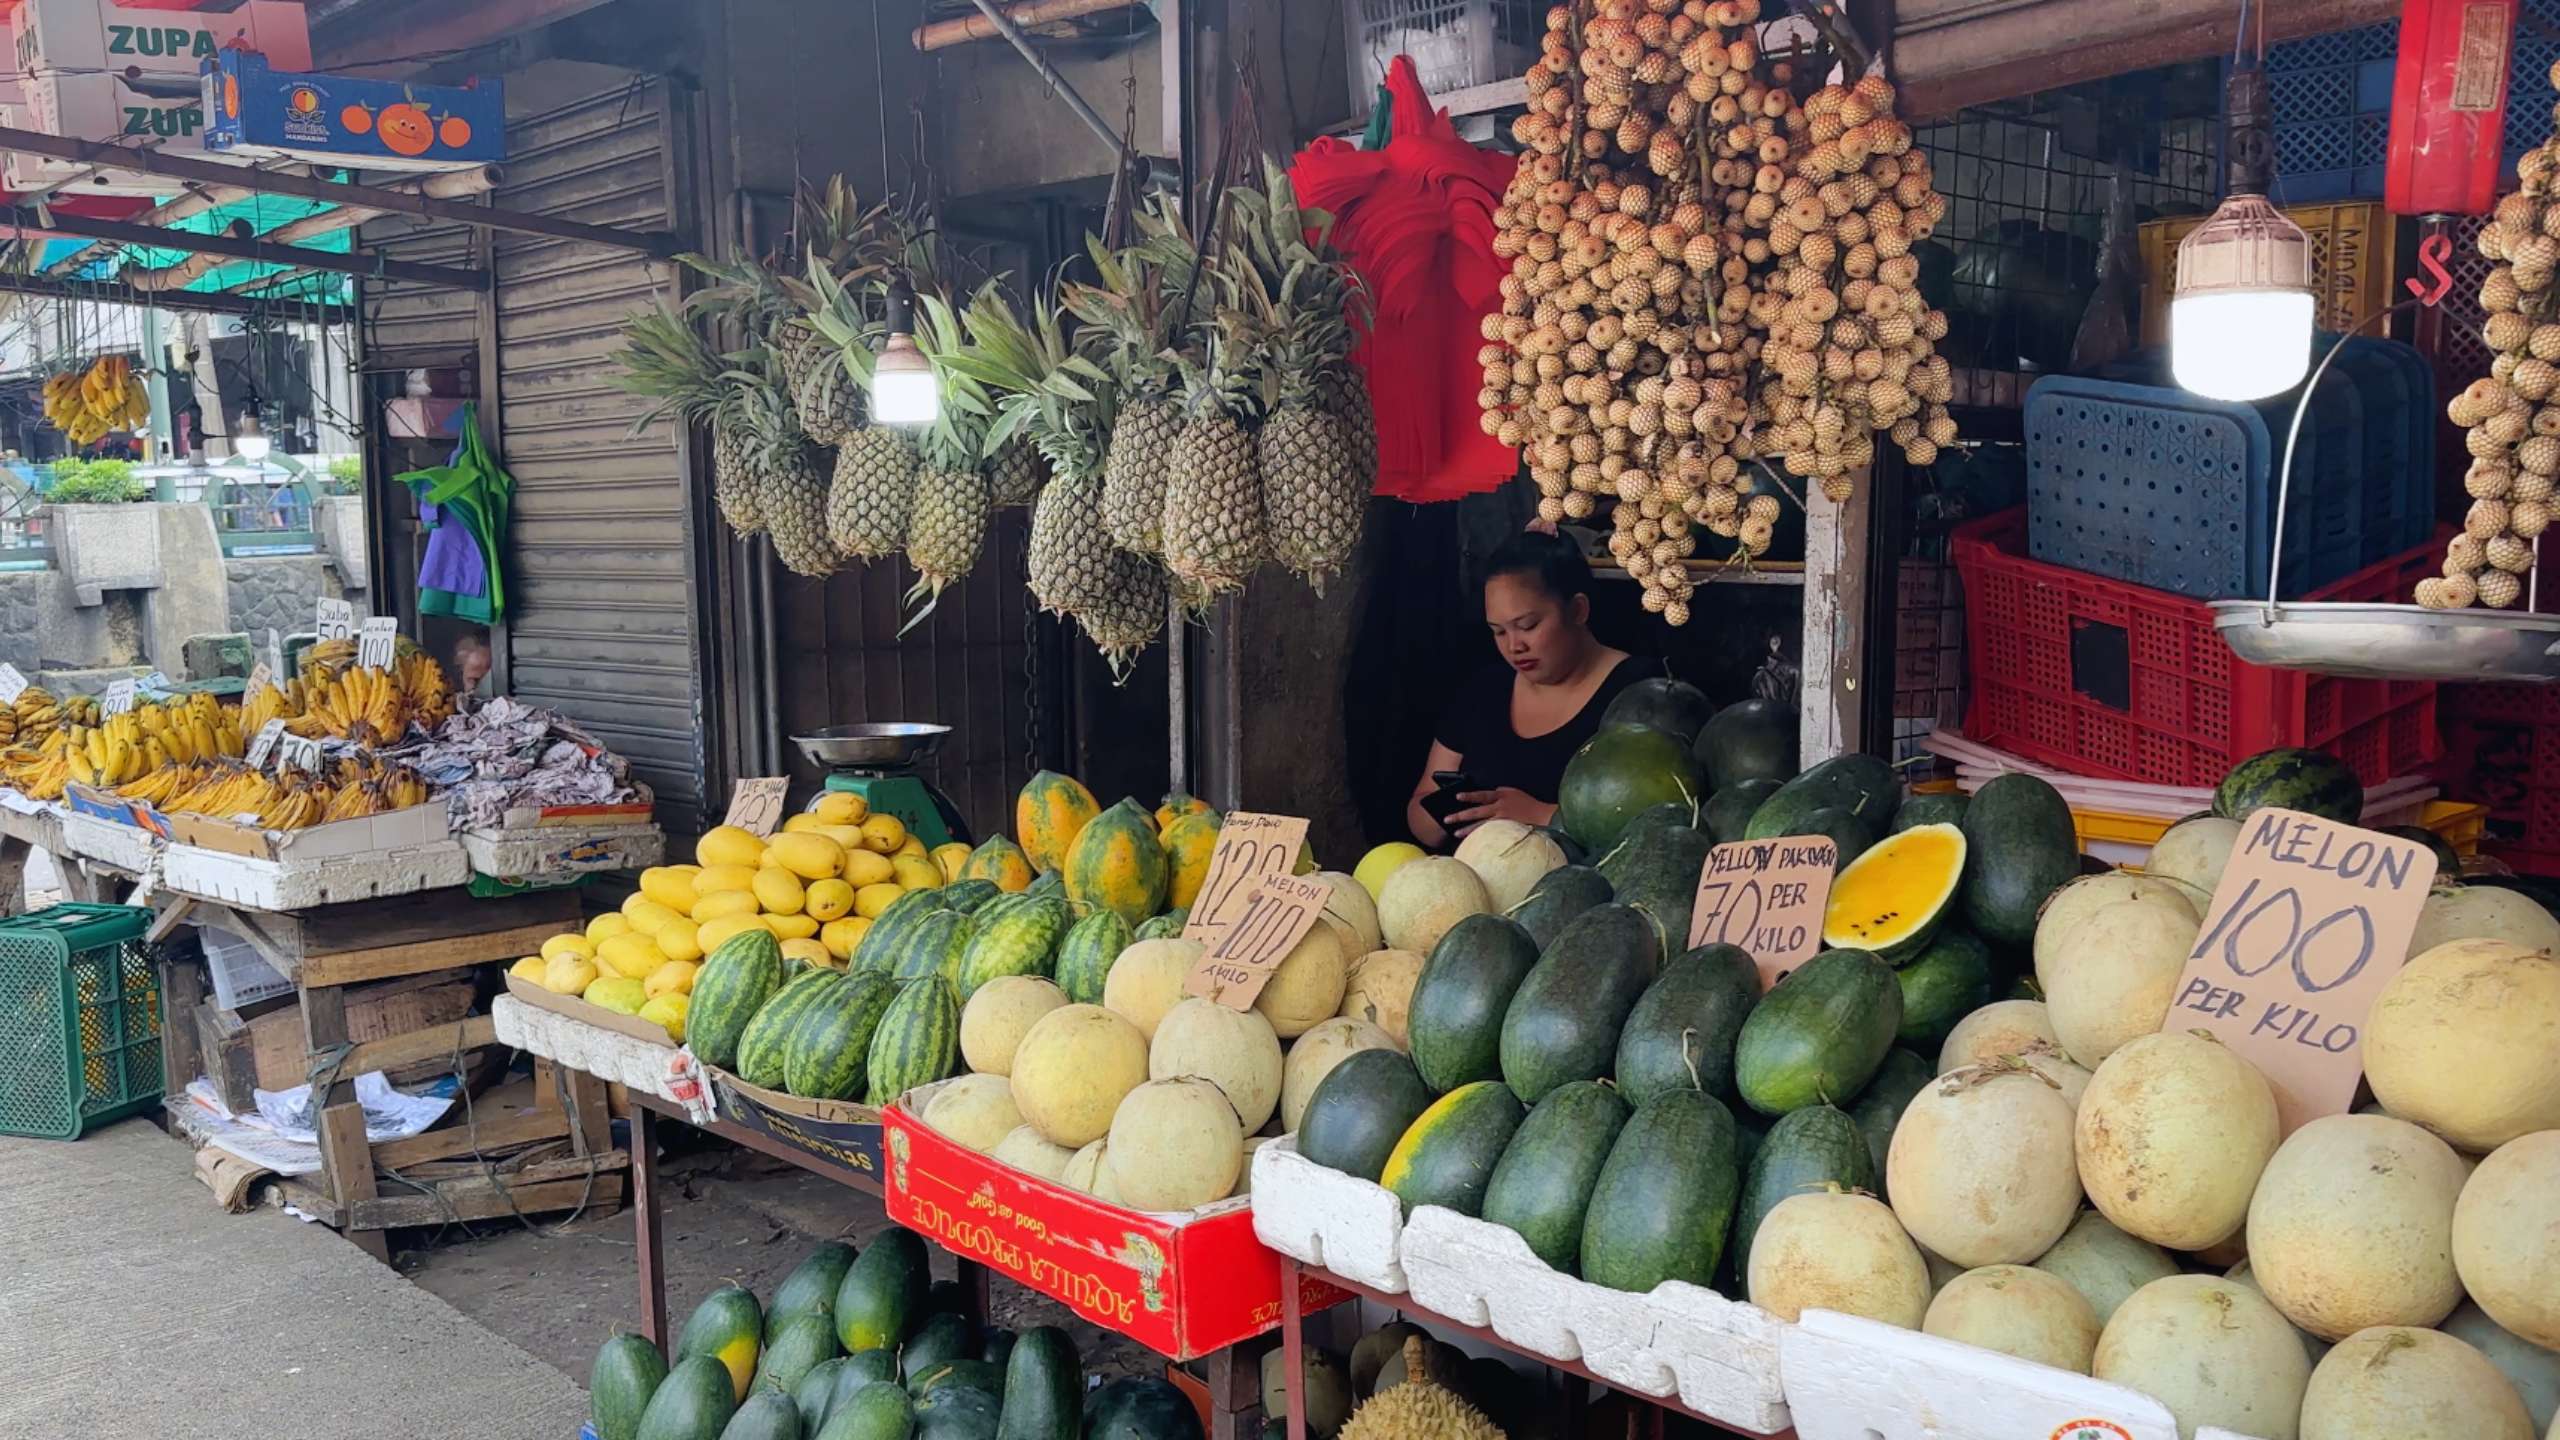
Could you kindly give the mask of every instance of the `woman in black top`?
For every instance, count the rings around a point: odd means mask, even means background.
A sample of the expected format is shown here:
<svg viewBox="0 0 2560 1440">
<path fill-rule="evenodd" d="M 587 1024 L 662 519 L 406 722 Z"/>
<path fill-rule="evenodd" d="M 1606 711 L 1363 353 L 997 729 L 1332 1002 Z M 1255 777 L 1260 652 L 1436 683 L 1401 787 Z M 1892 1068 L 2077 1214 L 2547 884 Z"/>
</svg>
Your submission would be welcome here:
<svg viewBox="0 0 2560 1440">
<path fill-rule="evenodd" d="M 1569 758 L 1594 734 L 1609 703 L 1630 684 L 1665 673 L 1658 659 L 1632 657 L 1600 642 L 1589 629 L 1591 574 L 1576 545 L 1558 536 L 1526 531 L 1501 544 L 1489 560 L 1483 587 L 1486 620 L 1502 662 L 1468 679 L 1444 711 L 1407 810 L 1408 824 L 1416 839 L 1434 848 L 1490 819 L 1505 818 L 1535 826 L 1552 821 L 1562 773 Z M 1462 770 L 1478 784 L 1456 797 L 1464 804 L 1443 825 L 1434 821 L 1421 802 L 1437 790 L 1434 773 Z"/>
</svg>

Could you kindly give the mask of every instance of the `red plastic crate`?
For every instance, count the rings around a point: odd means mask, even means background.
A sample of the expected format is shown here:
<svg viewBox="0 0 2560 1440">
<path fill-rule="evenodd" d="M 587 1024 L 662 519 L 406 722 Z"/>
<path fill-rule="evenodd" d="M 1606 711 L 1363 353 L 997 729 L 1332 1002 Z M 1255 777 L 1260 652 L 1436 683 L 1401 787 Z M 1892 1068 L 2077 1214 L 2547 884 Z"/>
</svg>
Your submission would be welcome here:
<svg viewBox="0 0 2560 1440">
<path fill-rule="evenodd" d="M 2301 746 L 2337 753 L 2368 787 L 2420 769 L 2442 754 L 2433 683 L 2340 678 L 2246 665 L 2218 638 L 2207 603 L 2026 558 L 2026 511 L 2021 506 L 1970 523 L 1956 530 L 1951 551 L 1965 590 L 1970 737 L 2072 773 L 2187 787 L 2214 787 L 2235 762 L 2273 747 Z M 2435 571 L 2433 543 L 2341 579 L 2306 600 L 2404 601 L 2415 581 Z"/>
<path fill-rule="evenodd" d="M 2471 684 L 2446 686 L 2442 703 L 2447 740 L 2449 793 L 2489 807 L 2482 848 L 2522 873 L 2560 878 L 2560 695 L 2553 687 L 2525 684 Z"/>
</svg>

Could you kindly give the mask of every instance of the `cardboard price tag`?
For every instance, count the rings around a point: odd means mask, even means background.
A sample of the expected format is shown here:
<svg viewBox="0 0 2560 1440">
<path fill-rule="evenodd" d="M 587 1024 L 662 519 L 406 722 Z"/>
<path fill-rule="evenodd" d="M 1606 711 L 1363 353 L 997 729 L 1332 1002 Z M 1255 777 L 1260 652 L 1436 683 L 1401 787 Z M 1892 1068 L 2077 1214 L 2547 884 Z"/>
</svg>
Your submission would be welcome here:
<svg viewBox="0 0 2560 1440">
<path fill-rule="evenodd" d="M 2206 1031 L 2249 1060 L 2271 1083 L 2285 1134 L 2315 1118 L 2349 1109 L 2361 1071 L 2361 1027 L 2379 991 L 2402 966 L 2438 866 L 2431 850 L 2409 841 L 2289 810 L 2261 809 L 2250 816 L 2225 867 L 2161 1028 Z"/>
<path fill-rule="evenodd" d="M 260 660 L 254 665 L 244 684 L 242 694 L 244 698 L 263 688 L 274 688 L 274 672 L 267 662 Z"/>
<path fill-rule="evenodd" d="M 279 735 L 277 742 L 279 768 L 289 765 L 310 774 L 317 774 L 326 764 L 325 746 L 321 740 L 288 734 Z"/>
<path fill-rule="evenodd" d="M 788 777 L 757 777 L 737 781 L 724 823 L 747 831 L 760 837 L 770 837 L 781 822 L 787 797 Z"/>
<path fill-rule="evenodd" d="M 1689 947 L 1715 942 L 1734 945 L 1751 954 L 1759 966 L 1764 992 L 1820 950 L 1822 924 L 1837 863 L 1837 843 L 1824 836 L 1798 836 L 1715 845 L 1703 864 L 1693 905 Z"/>
<path fill-rule="evenodd" d="M 364 619 L 358 629 L 357 663 L 360 667 L 384 670 L 391 668 L 396 651 L 398 634 L 396 617 L 375 616 Z"/>
<path fill-rule="evenodd" d="M 30 682 L 14 665 L 0 662 L 0 704 L 14 704 L 28 687 Z"/>
<path fill-rule="evenodd" d="M 1258 882 L 1267 876 L 1286 876 L 1293 870 L 1310 823 L 1305 818 L 1238 811 L 1224 817 L 1201 890 L 1192 904 L 1181 936 L 1214 950 L 1226 931 L 1244 915 Z"/>
<path fill-rule="evenodd" d="M 130 712 L 135 704 L 139 682 L 130 678 L 111 681 L 100 698 L 100 711 L 102 715 L 118 715 Z"/>
<path fill-rule="evenodd" d="M 356 633 L 358 618 L 352 603 L 342 599 L 321 598 L 317 601 L 315 617 L 315 632 L 319 640 L 353 639 Z"/>
<path fill-rule="evenodd" d="M 245 747 L 244 761 L 251 767 L 258 767 L 263 765 L 286 733 L 286 721 L 280 718 L 266 721 Z"/>
<path fill-rule="evenodd" d="M 1258 995 L 1288 955 L 1318 921 L 1333 892 L 1323 879 L 1285 875 L 1264 875 L 1245 896 L 1240 912 L 1186 975 L 1184 991 L 1239 1011 L 1251 1009 Z"/>
</svg>

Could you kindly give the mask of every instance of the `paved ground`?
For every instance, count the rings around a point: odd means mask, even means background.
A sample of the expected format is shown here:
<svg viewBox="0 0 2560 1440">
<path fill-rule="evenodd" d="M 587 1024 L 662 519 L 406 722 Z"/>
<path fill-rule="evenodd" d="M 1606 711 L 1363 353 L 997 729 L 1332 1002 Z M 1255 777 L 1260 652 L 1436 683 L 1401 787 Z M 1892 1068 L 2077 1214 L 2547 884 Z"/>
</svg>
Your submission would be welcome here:
<svg viewBox="0 0 2560 1440">
<path fill-rule="evenodd" d="M 0 1139 L 0 1277 L 0 1345 L 15 1378 L 0 1390 L 0 1436 L 79 1435 L 98 1440 L 454 1440 L 564 1440 L 576 1434 L 586 1406 L 578 1384 L 326 1230 L 271 1210 L 225 1215 L 191 1174 L 189 1149 L 136 1119 L 72 1144 Z"/>
</svg>

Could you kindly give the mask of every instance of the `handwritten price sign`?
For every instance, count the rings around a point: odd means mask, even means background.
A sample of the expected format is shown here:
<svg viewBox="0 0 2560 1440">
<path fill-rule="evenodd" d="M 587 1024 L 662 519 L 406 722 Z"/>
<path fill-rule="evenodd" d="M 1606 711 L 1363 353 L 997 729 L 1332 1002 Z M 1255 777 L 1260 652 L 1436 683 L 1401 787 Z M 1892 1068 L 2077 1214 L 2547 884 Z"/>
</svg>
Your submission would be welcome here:
<svg viewBox="0 0 2560 1440">
<path fill-rule="evenodd" d="M 0 663 L 0 704 L 14 704 L 30 684 L 25 676 L 12 664 Z"/>
<path fill-rule="evenodd" d="M 1813 836 L 1727 843 L 1713 848 L 1702 868 L 1692 912 L 1690 948 L 1710 943 L 1733 944 L 1752 955 L 1760 969 L 1764 991 L 1819 951 L 1824 913 L 1837 862 L 1837 844 L 1827 837 Z"/>
<path fill-rule="evenodd" d="M 1184 981 L 1186 994 L 1205 997 L 1238 1011 L 1249 1009 L 1282 962 L 1317 922 L 1333 893 L 1329 884 L 1316 878 L 1285 875 L 1264 875 L 1246 895 L 1240 913 L 1196 963 Z"/>
<path fill-rule="evenodd" d="M 758 777 L 742 779 L 737 782 L 724 824 L 740 828 L 760 837 L 770 837 L 780 823 L 787 796 L 788 777 Z"/>
<path fill-rule="evenodd" d="M 398 638 L 397 617 L 379 616 L 363 619 L 358 631 L 358 664 L 364 668 L 388 669 L 393 662 Z"/>
<path fill-rule="evenodd" d="M 2271 1083 L 2286 1134 L 2315 1118 L 2349 1109 L 2361 1070 L 2361 1027 L 2379 991 L 2402 966 L 2438 864 L 2420 844 L 2289 810 L 2263 809 L 2251 816 L 2220 880 L 2162 1027 L 2207 1031 L 2253 1063 Z"/>
<path fill-rule="evenodd" d="M 139 682 L 130 678 L 111 681 L 101 696 L 99 708 L 101 714 L 111 716 L 129 713 L 135 705 Z"/>
<path fill-rule="evenodd" d="M 321 598 L 315 604 L 315 632 L 318 640 L 354 639 L 357 628 L 357 617 L 353 604 L 343 599 Z"/>
<path fill-rule="evenodd" d="M 1242 918 L 1261 879 L 1291 874 L 1310 823 L 1305 818 L 1238 811 L 1225 816 L 1202 886 L 1186 920 L 1182 936 L 1215 951 L 1224 934 Z"/>
<path fill-rule="evenodd" d="M 252 767 L 262 766 L 286 734 L 286 722 L 280 718 L 266 721 L 246 746 L 245 762 Z"/>
</svg>

